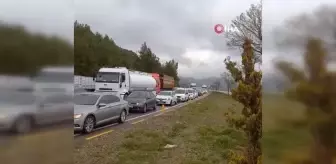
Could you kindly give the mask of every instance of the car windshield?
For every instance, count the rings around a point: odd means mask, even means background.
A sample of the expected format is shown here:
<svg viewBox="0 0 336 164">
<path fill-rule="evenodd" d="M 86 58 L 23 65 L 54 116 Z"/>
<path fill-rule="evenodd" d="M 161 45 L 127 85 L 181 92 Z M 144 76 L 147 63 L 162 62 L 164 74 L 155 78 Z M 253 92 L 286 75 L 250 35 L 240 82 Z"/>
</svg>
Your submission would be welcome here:
<svg viewBox="0 0 336 164">
<path fill-rule="evenodd" d="M 73 72 L 40 72 L 35 78 L 34 76 L 34 81 L 37 82 L 54 83 L 73 83 L 74 81 L 74 79 Z"/>
<path fill-rule="evenodd" d="M 0 92 L 0 104 L 5 104 L 22 105 L 28 105 L 32 104 L 36 102 L 36 98 L 33 94 L 28 92 L 10 91 L 4 91 Z"/>
<path fill-rule="evenodd" d="M 161 91 L 159 94 L 159 95 L 170 96 L 172 95 L 172 92 L 166 91 Z"/>
<path fill-rule="evenodd" d="M 185 90 L 179 89 L 174 92 L 177 94 L 184 94 L 185 92 Z"/>
<path fill-rule="evenodd" d="M 188 90 L 188 93 L 193 93 L 193 90 Z"/>
<path fill-rule="evenodd" d="M 89 94 L 78 94 L 80 95 L 75 95 L 74 99 L 74 103 L 77 105 L 95 105 L 100 96 L 99 95 Z"/>
<path fill-rule="evenodd" d="M 94 81 L 99 82 L 115 83 L 119 83 L 119 77 L 120 73 L 112 72 L 98 72 L 96 78 L 96 80 Z"/>
<path fill-rule="evenodd" d="M 140 91 L 137 91 L 133 92 L 127 97 L 132 98 L 145 98 L 146 96 L 146 92 Z"/>
</svg>

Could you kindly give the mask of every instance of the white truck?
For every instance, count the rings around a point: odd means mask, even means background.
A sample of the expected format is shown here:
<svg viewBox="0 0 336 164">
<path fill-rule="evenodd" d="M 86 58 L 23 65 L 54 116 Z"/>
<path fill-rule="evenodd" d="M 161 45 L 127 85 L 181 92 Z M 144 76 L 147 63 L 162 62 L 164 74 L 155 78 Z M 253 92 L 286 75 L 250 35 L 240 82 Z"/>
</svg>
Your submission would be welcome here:
<svg viewBox="0 0 336 164">
<path fill-rule="evenodd" d="M 69 94 L 73 94 L 74 90 L 74 70 L 73 66 L 51 66 L 49 67 L 45 67 L 40 70 L 37 74 L 37 75 L 33 77 L 34 87 L 34 89 L 35 93 L 40 94 L 45 94 L 61 92 Z"/>
<path fill-rule="evenodd" d="M 191 83 L 190 86 L 190 88 L 195 88 L 197 86 L 196 83 Z"/>
<path fill-rule="evenodd" d="M 137 90 L 143 90 L 152 91 L 156 95 L 155 87 L 157 86 L 156 81 L 152 76 L 151 74 L 142 72 L 134 71 L 132 71 L 124 67 L 116 67 L 114 68 L 100 68 L 98 71 L 94 80 L 95 82 L 95 91 L 105 91 L 118 92 L 122 98 L 123 98 L 130 94 L 132 91 Z"/>
</svg>

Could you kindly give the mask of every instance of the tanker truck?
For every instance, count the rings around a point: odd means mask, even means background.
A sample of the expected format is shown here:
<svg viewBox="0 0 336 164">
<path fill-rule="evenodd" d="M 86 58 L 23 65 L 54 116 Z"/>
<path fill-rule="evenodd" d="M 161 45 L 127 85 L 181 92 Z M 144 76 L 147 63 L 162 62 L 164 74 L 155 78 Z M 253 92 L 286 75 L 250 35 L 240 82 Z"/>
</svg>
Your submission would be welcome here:
<svg viewBox="0 0 336 164">
<path fill-rule="evenodd" d="M 173 77 L 167 75 L 155 73 L 152 73 L 152 77 L 156 80 L 156 93 L 158 93 L 162 90 L 173 90 L 173 89 L 175 86 L 175 82 Z"/>
<path fill-rule="evenodd" d="M 145 72 L 132 71 L 124 67 L 116 67 L 114 68 L 101 68 L 99 69 L 95 79 L 95 90 L 98 91 L 105 91 L 116 92 L 120 94 L 120 97 L 124 98 L 132 92 L 132 91 L 137 90 L 143 90 L 152 91 L 156 96 L 156 93 L 155 88 L 157 84 L 155 79 L 150 75 L 152 74 L 144 73 Z"/>
</svg>

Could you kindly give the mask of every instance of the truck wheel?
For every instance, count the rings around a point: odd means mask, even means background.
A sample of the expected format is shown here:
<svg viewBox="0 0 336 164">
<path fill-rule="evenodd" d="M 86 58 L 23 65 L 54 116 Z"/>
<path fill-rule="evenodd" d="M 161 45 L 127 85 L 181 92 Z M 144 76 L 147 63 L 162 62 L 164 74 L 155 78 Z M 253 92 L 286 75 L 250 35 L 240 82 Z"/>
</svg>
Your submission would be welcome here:
<svg viewBox="0 0 336 164">
<path fill-rule="evenodd" d="M 147 111 L 147 104 L 145 104 L 142 111 L 144 113 L 148 112 Z"/>
</svg>

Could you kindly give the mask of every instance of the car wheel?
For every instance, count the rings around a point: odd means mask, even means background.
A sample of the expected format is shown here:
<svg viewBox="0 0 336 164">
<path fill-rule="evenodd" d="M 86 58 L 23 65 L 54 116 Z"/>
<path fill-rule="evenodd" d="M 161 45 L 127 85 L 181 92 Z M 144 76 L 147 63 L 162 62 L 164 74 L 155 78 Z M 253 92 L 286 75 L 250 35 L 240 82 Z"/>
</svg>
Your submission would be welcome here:
<svg viewBox="0 0 336 164">
<path fill-rule="evenodd" d="M 148 112 L 147 111 L 147 104 L 145 104 L 142 111 L 144 113 Z"/>
<path fill-rule="evenodd" d="M 173 100 L 171 100 L 169 105 L 172 106 L 173 106 Z"/>
<path fill-rule="evenodd" d="M 30 132 L 32 129 L 33 121 L 30 117 L 26 116 L 22 116 L 20 117 L 16 120 L 16 121 L 14 125 L 14 128 L 13 129 L 15 133 L 24 134 Z"/>
<path fill-rule="evenodd" d="M 84 134 L 85 133 L 91 133 L 93 130 L 95 126 L 95 118 L 93 116 L 89 116 L 85 119 L 83 129 Z"/>
<path fill-rule="evenodd" d="M 155 106 L 153 108 L 154 111 L 157 110 L 157 105 L 155 103 Z"/>
<path fill-rule="evenodd" d="M 126 112 L 127 111 L 123 110 L 122 111 L 120 114 L 119 121 L 117 122 L 121 123 L 124 123 L 126 120 Z"/>
</svg>

